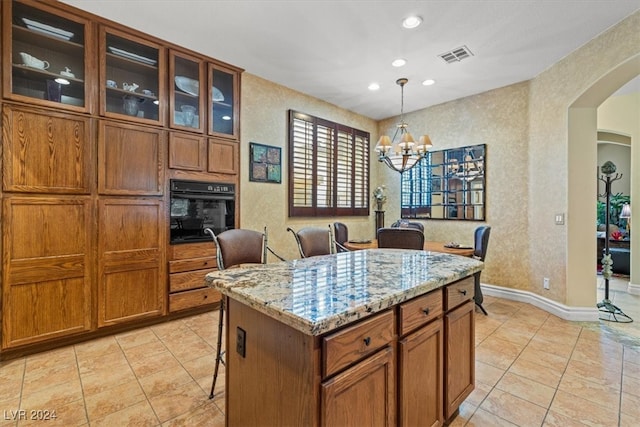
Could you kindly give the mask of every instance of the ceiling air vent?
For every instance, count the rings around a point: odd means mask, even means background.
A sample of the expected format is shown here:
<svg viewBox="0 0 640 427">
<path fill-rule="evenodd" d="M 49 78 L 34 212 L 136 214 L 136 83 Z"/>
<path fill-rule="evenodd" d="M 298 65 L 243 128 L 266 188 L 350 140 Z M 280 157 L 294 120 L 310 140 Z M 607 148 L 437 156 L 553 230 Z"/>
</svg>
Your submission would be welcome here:
<svg viewBox="0 0 640 427">
<path fill-rule="evenodd" d="M 445 62 L 450 63 L 458 62 L 473 55 L 473 54 L 465 45 L 460 47 L 452 50 L 439 55 Z"/>
</svg>

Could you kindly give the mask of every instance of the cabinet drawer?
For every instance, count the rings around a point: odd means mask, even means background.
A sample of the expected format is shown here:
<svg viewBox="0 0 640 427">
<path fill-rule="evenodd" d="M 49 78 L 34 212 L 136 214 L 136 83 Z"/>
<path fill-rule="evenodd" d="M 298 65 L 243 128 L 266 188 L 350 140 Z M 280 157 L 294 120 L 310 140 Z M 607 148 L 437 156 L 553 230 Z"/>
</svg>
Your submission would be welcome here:
<svg viewBox="0 0 640 427">
<path fill-rule="evenodd" d="M 169 295 L 169 308 L 170 312 L 180 311 L 181 310 L 214 303 L 220 301 L 221 297 L 219 292 L 211 288 L 206 288 L 182 292 Z"/>
<path fill-rule="evenodd" d="M 205 279 L 206 274 L 216 270 L 212 269 L 208 270 L 203 270 L 189 271 L 187 272 L 170 274 L 170 292 L 185 291 L 185 290 L 202 288 L 206 286 L 204 278 Z"/>
<path fill-rule="evenodd" d="M 217 268 L 217 263 L 215 257 L 203 257 L 199 258 L 187 259 L 183 260 L 169 261 L 169 273 L 175 273 L 196 270 Z"/>
<path fill-rule="evenodd" d="M 399 312 L 399 325 L 400 335 L 403 335 L 425 324 L 441 315 L 443 311 L 443 303 L 442 290 L 439 289 L 428 294 L 415 298 L 400 305 Z"/>
<path fill-rule="evenodd" d="M 393 311 L 390 310 L 363 321 L 338 332 L 327 336 L 323 339 L 323 353 L 324 357 L 323 370 L 323 377 L 329 376 L 335 373 L 372 353 L 392 341 L 395 327 Z"/>
<path fill-rule="evenodd" d="M 473 298 L 474 294 L 474 277 L 471 276 L 445 287 L 445 311 L 450 310 L 463 303 Z"/>
</svg>

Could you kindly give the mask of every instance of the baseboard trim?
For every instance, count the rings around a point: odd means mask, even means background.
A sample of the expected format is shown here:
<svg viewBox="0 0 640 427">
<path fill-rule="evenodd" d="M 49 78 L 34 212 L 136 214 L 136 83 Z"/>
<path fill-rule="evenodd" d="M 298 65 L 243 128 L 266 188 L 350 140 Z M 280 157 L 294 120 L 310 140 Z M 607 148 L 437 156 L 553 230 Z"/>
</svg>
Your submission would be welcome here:
<svg viewBox="0 0 640 427">
<path fill-rule="evenodd" d="M 481 287 L 484 295 L 486 295 L 527 303 L 539 308 L 566 320 L 575 321 L 599 321 L 599 312 L 597 307 L 573 307 L 562 304 L 534 293 L 526 291 L 482 283 Z M 640 292 L 640 286 L 636 289 Z"/>
<path fill-rule="evenodd" d="M 628 286 L 627 291 L 629 294 L 638 295 L 640 295 L 640 284 L 634 284 L 630 282 L 629 282 Z"/>
</svg>

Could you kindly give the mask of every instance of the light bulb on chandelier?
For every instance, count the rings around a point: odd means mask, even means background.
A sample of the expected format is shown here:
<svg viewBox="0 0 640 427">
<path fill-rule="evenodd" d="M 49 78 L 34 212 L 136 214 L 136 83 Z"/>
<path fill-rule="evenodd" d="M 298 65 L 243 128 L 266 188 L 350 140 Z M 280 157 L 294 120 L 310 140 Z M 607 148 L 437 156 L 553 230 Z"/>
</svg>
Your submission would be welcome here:
<svg viewBox="0 0 640 427">
<path fill-rule="evenodd" d="M 432 147 L 432 143 L 428 135 L 421 136 L 417 144 L 413 137 L 407 129 L 408 125 L 404 120 L 404 85 L 408 82 L 408 78 L 400 78 L 396 82 L 401 88 L 401 112 L 400 121 L 394 134 L 393 139 L 386 135 L 381 136 L 374 149 L 378 154 L 378 160 L 385 163 L 390 168 L 401 173 L 412 168 L 420 160 L 424 157 L 428 149 Z"/>
</svg>

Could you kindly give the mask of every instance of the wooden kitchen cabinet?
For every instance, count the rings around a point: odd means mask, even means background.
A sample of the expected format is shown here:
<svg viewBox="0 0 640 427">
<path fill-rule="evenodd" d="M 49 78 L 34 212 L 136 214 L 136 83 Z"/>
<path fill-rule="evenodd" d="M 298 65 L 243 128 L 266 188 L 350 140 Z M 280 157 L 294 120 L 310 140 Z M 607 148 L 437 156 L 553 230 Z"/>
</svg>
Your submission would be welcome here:
<svg viewBox="0 0 640 427">
<path fill-rule="evenodd" d="M 93 155 L 93 143 L 94 133 L 91 119 L 83 116 L 60 113 L 5 104 L 3 108 L 2 130 L 3 134 L 3 148 L 2 152 L 3 166 L 3 190 L 11 192 L 48 193 L 89 194 L 92 189 L 93 168 L 91 162 Z"/>
<path fill-rule="evenodd" d="M 405 427 L 417 426 L 434 427 L 443 425 L 443 409 L 444 331 L 442 318 L 443 308 L 442 290 L 437 290 L 428 294 L 400 304 L 400 334 L 398 355 L 399 373 L 398 400 L 399 404 L 398 425 Z"/>
<path fill-rule="evenodd" d="M 207 150 L 206 139 L 203 135 L 192 134 L 181 132 L 170 132 L 169 139 L 169 154 L 168 165 L 170 169 L 201 172 L 206 171 L 207 157 Z"/>
<path fill-rule="evenodd" d="M 92 328 L 92 278 L 91 243 L 93 210 L 91 200 L 87 197 L 71 196 L 49 197 L 5 196 L 3 200 L 2 243 L 3 247 L 2 272 L 2 347 L 5 349 L 86 332 Z"/>
<path fill-rule="evenodd" d="M 445 396 L 444 413 L 447 420 L 456 414 L 460 405 L 469 395 L 473 391 L 475 382 L 475 324 L 473 295 L 474 279 L 470 277 L 448 287 L 445 293 L 445 308 L 447 312 L 444 317 L 445 335 Z"/>
<path fill-rule="evenodd" d="M 204 277 L 217 268 L 215 245 L 211 242 L 202 243 L 182 244 L 171 245 L 169 249 L 169 311 L 173 312 L 218 303 L 221 299 L 220 293 L 216 290 L 205 285 Z"/>
<path fill-rule="evenodd" d="M 209 135 L 239 141 L 239 114 L 240 84 L 240 72 L 235 68 L 214 63 L 209 63 L 209 95 L 208 99 L 209 111 L 209 122 L 208 131 Z"/>
<path fill-rule="evenodd" d="M 229 174 L 233 175 L 238 174 L 239 166 L 239 148 L 237 143 L 211 138 L 208 142 L 208 172 L 223 174 Z"/>
<path fill-rule="evenodd" d="M 12 100 L 84 113 L 93 113 L 95 109 L 97 75 L 94 71 L 97 59 L 92 55 L 96 48 L 93 24 L 84 17 L 67 11 L 52 4 L 34 1 L 2 1 L 3 12 L 2 25 L 3 52 L 2 56 L 3 86 L 4 97 Z"/>
<path fill-rule="evenodd" d="M 165 314 L 167 297 L 166 286 L 166 259 L 165 255 L 166 233 L 164 203 L 159 199 L 105 198 L 98 201 L 98 326 L 103 327 L 142 318 L 155 317 Z"/>
<path fill-rule="evenodd" d="M 206 73 L 204 58 L 191 55 L 175 50 L 169 50 L 169 77 L 170 127 L 195 132 L 203 133 L 206 121 L 205 101 L 206 97 Z"/>
<path fill-rule="evenodd" d="M 98 190 L 99 194 L 118 195 L 159 196 L 164 193 L 164 173 L 166 137 L 166 132 L 160 129 L 106 121 L 100 121 L 98 141 Z"/>
</svg>

